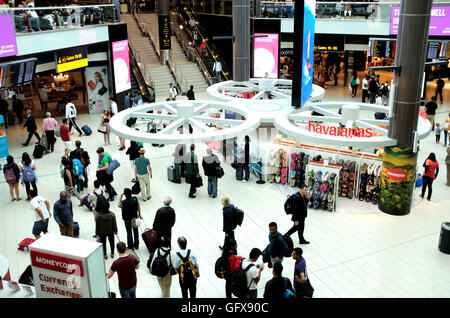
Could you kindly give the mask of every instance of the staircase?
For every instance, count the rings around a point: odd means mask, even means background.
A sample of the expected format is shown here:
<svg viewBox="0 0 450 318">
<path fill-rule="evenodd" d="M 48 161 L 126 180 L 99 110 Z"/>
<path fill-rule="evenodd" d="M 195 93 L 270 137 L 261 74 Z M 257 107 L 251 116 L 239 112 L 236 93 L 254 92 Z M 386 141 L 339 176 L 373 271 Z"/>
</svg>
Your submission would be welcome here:
<svg viewBox="0 0 450 318">
<path fill-rule="evenodd" d="M 169 83 L 175 83 L 175 80 L 172 75 L 168 66 L 160 64 L 158 56 L 150 40 L 147 36 L 142 35 L 138 25 L 133 15 L 131 14 L 121 14 L 121 20 L 127 23 L 128 39 L 131 47 L 135 53 L 136 57 L 145 70 L 148 70 L 147 79 L 149 82 L 153 82 L 153 86 L 155 90 L 155 97 L 157 101 L 164 101 L 168 96 Z"/>
<path fill-rule="evenodd" d="M 194 91 L 198 92 L 202 92 L 206 91 L 208 84 L 201 71 L 197 64 L 189 61 L 183 51 L 182 47 L 177 41 L 176 37 L 172 35 L 171 40 L 171 50 L 174 61 L 179 72 L 178 76 L 179 75 L 182 79 L 184 87 L 183 88 L 185 91 L 188 90 L 190 85 L 194 85 Z M 159 32 L 158 27 L 158 18 L 157 14 L 139 14 L 141 21 L 147 24 L 147 30 L 152 33 L 155 40 L 155 45 L 159 46 L 159 40 L 158 36 Z"/>
</svg>

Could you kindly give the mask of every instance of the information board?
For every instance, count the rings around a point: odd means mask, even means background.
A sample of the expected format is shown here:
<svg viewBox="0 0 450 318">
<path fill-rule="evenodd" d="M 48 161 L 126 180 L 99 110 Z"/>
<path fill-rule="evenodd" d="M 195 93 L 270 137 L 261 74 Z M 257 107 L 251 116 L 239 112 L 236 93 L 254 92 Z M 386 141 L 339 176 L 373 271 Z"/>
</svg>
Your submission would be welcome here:
<svg viewBox="0 0 450 318">
<path fill-rule="evenodd" d="M 29 84 L 31 83 L 34 77 L 37 59 L 35 58 L 29 59 L 9 62 L 0 64 L 0 90 L 8 89 L 13 87 L 17 87 Z"/>
<path fill-rule="evenodd" d="M 88 66 L 88 61 L 87 54 L 88 54 L 86 46 L 77 46 L 79 47 L 74 47 L 57 51 L 57 72 L 60 73 L 77 69 L 82 68 Z"/>
<path fill-rule="evenodd" d="M 170 23 L 170 19 L 169 15 L 160 15 L 158 16 L 159 36 L 160 50 L 170 50 L 171 48 L 171 38 Z"/>
</svg>

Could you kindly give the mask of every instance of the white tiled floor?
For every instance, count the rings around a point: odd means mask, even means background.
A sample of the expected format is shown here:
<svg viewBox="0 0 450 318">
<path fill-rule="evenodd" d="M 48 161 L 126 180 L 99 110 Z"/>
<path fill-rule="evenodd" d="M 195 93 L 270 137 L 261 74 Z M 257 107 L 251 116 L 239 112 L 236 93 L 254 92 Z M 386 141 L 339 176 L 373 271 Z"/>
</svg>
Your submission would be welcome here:
<svg viewBox="0 0 450 318">
<path fill-rule="evenodd" d="M 439 178 L 435 181 L 432 202 L 419 200 L 409 215 L 400 217 L 392 216 L 381 213 L 330 213 L 310 209 L 306 223 L 305 237 L 312 243 L 303 247 L 311 281 L 315 289 L 315 297 L 450 297 L 450 255 L 442 254 L 437 248 L 441 221 L 450 221 L 450 188 L 445 186 L 445 148 L 434 143 L 434 134 L 421 143 L 419 158 L 420 166 L 431 150 L 435 152 L 441 167 Z M 188 199 L 188 184 L 171 184 L 166 179 L 166 168 L 172 161 L 173 146 L 157 148 L 145 144 L 153 168 L 152 199 L 141 204 L 146 225 L 151 227 L 156 210 L 162 205 L 163 196 L 171 195 L 177 218 L 172 235 L 174 246 L 178 236 L 183 235 L 188 239 L 188 247 L 197 252 L 201 274 L 198 283 L 198 297 L 225 297 L 224 281 L 217 278 L 213 273 L 214 263 L 220 253 L 218 247 L 223 241 L 220 197 L 227 196 L 246 213 L 243 227 L 236 230 L 239 254 L 247 257 L 253 247 L 264 248 L 268 243 L 268 222 L 276 221 L 282 234 L 292 226 L 290 219 L 283 211 L 285 196 L 275 184 L 256 185 L 254 175 L 249 183 L 243 184 L 235 180 L 234 171 L 228 164 L 224 164 L 225 176 L 219 180 L 219 193 L 217 199 L 208 198 L 205 185 L 200 189 L 196 199 Z M 17 250 L 17 243 L 25 237 L 32 237 L 33 213 L 26 201 L 10 202 L 7 184 L 2 180 L 0 184 L 0 253 L 6 256 L 10 263 L 11 278 L 16 281 L 29 262 L 29 255 Z M 63 183 L 59 175 L 59 160 L 63 152 L 62 143 L 58 140 L 55 153 L 36 159 L 39 194 L 54 202 L 63 188 Z M 148 271 L 145 264 L 149 254 L 143 243 L 138 252 L 142 265 L 138 272 L 137 297 L 162 297 L 156 280 Z M 131 169 L 125 152 L 118 152 L 118 138 L 114 136 L 111 145 L 105 149 L 121 162 L 121 166 L 115 174 L 114 186 L 118 192 L 131 185 Z M 8 129 L 9 150 L 18 162 L 23 151 L 32 152 L 32 146 L 22 147 L 26 132 L 17 125 Z M 94 227 L 93 216 L 87 209 L 75 207 L 75 218 L 81 226 L 80 239 L 93 240 Z M 95 132 L 90 137 L 80 137 L 83 147 L 89 151 L 95 162 L 95 149 L 103 144 L 103 136 Z M 352 100 L 347 89 L 342 87 L 331 87 L 326 90 L 326 100 L 341 99 Z M 78 124 L 87 124 L 94 129 L 98 126 L 99 117 L 95 115 L 81 115 Z M 116 202 L 111 206 L 118 219 L 119 235 L 122 241 L 126 241 L 126 234 Z M 271 270 L 264 269 L 259 286 L 259 297 L 262 297 L 265 283 L 271 278 Z M 284 259 L 284 276 L 292 277 L 294 263 L 292 259 Z M 447 115 L 450 103 L 446 102 L 438 111 L 437 120 L 442 121 Z M 182 296 L 175 277 L 172 283 L 171 296 L 176 298 Z M 56 223 L 53 219 L 49 225 L 49 232 L 60 233 Z M 118 294 L 117 279 L 116 275 L 110 282 L 111 289 Z M 91 167 L 89 172 L 91 188 L 96 171 Z M 205 98 L 206 94 L 196 92 L 197 98 Z M 111 265 L 112 259 L 105 261 L 106 270 Z M 444 99 L 448 100 L 449 94 L 446 88 Z M 294 244 L 298 239 L 293 235 Z M 22 196 L 25 189 L 21 186 Z"/>
</svg>

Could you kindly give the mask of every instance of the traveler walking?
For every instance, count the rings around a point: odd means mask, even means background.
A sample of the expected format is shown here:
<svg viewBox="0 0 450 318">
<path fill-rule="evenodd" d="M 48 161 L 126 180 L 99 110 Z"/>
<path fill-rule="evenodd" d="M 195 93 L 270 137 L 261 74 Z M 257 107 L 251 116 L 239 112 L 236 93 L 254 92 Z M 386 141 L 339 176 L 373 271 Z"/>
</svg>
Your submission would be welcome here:
<svg viewBox="0 0 450 318">
<path fill-rule="evenodd" d="M 362 103 L 366 103 L 366 98 L 368 98 L 370 97 L 369 92 L 369 80 L 370 78 L 368 74 L 365 74 L 364 78 L 362 82 Z"/>
<path fill-rule="evenodd" d="M 197 178 L 200 178 L 199 171 L 197 155 L 194 152 L 195 148 L 195 144 L 191 144 L 190 148 L 190 152 L 186 153 L 184 161 L 185 163 L 185 172 L 186 182 L 191 185 L 190 186 L 189 195 L 187 195 L 191 198 L 197 197 L 193 194 L 196 192 L 196 188 L 198 184 Z"/>
<path fill-rule="evenodd" d="M 244 143 L 245 141 L 244 148 L 244 161 L 243 165 L 244 173 L 244 179 L 241 181 L 244 183 L 248 181 L 250 173 L 249 169 L 250 163 L 250 149 L 249 151 L 250 143 L 250 139 L 248 135 L 247 134 L 244 138 Z"/>
<path fill-rule="evenodd" d="M 56 120 L 55 119 L 51 117 L 51 113 L 47 111 L 46 116 L 46 117 L 47 118 L 43 119 L 43 125 L 42 123 L 43 128 L 43 132 L 47 139 L 47 150 L 52 153 L 54 150 L 54 145 L 56 141 L 55 134 L 55 129 L 56 129 L 58 125 Z"/>
<path fill-rule="evenodd" d="M 131 94 L 131 90 L 130 92 L 129 90 L 124 98 L 124 109 L 128 109 L 128 108 L 132 107 L 133 103 Z"/>
<path fill-rule="evenodd" d="M 306 296 L 306 281 L 307 277 L 306 270 L 306 262 L 302 255 L 303 255 L 303 250 L 300 248 L 294 248 L 292 253 L 292 257 L 295 261 L 294 271 L 294 275 L 293 284 L 295 292 L 297 298 L 301 298 Z"/>
<path fill-rule="evenodd" d="M 173 83 L 169 83 L 169 94 L 173 95 L 172 96 L 172 99 L 175 100 L 176 100 L 177 94 L 178 96 L 178 91 L 176 87 L 173 86 Z"/>
<path fill-rule="evenodd" d="M 184 178 L 185 176 L 185 166 L 184 159 L 186 151 L 186 145 L 184 144 L 178 144 L 175 149 L 174 154 L 173 152 L 174 160 L 174 165 L 180 178 Z"/>
<path fill-rule="evenodd" d="M 114 258 L 114 235 L 117 235 L 118 230 L 116 221 L 115 214 L 109 210 L 110 207 L 109 202 L 106 201 L 101 207 L 99 205 L 97 208 L 98 215 L 96 221 L 96 234 L 100 239 L 103 246 L 104 258 L 108 259 L 106 244 L 106 240 L 108 239 L 110 244 L 111 254 L 110 253 L 111 258 Z M 120 275 L 119 278 L 120 281 Z"/>
<path fill-rule="evenodd" d="M 371 104 L 374 104 L 376 101 L 376 97 L 378 93 L 380 88 L 374 76 L 372 76 L 369 82 L 369 88 L 368 86 L 369 96 L 369 100 Z"/>
<path fill-rule="evenodd" d="M 382 102 L 383 105 L 386 106 L 388 105 L 390 92 L 389 82 L 387 81 L 381 86 L 380 91 Z"/>
<path fill-rule="evenodd" d="M 440 137 L 442 129 L 439 123 L 436 123 L 435 132 L 436 140 L 436 144 L 439 144 L 440 142 Z"/>
<path fill-rule="evenodd" d="M 187 95 L 188 100 L 195 100 L 195 95 L 193 90 L 194 86 L 192 85 L 190 85 L 190 89 L 186 92 L 186 97 Z"/>
<path fill-rule="evenodd" d="M 218 179 L 216 171 L 216 167 L 220 165 L 220 161 L 216 154 L 212 154 L 212 150 L 209 146 L 206 151 L 207 151 L 207 156 L 203 157 L 202 165 L 204 172 L 205 176 L 209 177 L 208 178 L 208 193 L 209 197 L 215 198 L 217 197 Z"/>
<path fill-rule="evenodd" d="M 235 209 L 234 205 L 230 204 L 230 201 L 228 197 L 224 197 L 221 201 L 221 202 L 223 206 L 223 232 L 225 233 L 224 244 L 223 242 L 223 247 L 219 246 L 220 249 L 223 249 L 229 242 L 230 241 L 235 240 L 234 231 L 236 229 L 237 225 L 235 217 Z"/>
<path fill-rule="evenodd" d="M 76 122 L 77 111 L 75 105 L 69 100 L 71 99 L 66 99 L 67 103 L 65 107 L 65 116 L 69 121 L 69 127 L 70 133 L 73 125 L 79 134 L 79 136 L 82 136 L 82 132 L 80 128 L 78 126 Z"/>
<path fill-rule="evenodd" d="M 29 193 L 31 199 L 30 204 L 34 212 L 35 210 L 35 221 L 33 227 L 32 233 L 36 239 L 39 239 L 42 232 L 47 235 L 48 229 L 49 218 L 51 217 L 50 206 L 49 201 L 42 197 L 37 195 L 37 192 L 34 190 L 30 190 Z"/>
<path fill-rule="evenodd" d="M 178 238 L 177 242 L 180 249 L 173 257 L 173 266 L 175 270 L 179 276 L 179 282 L 182 294 L 182 299 L 187 299 L 189 294 L 191 299 L 196 298 L 196 288 L 197 280 L 199 276 L 199 267 L 197 261 L 196 253 L 190 249 L 187 249 L 187 241 L 185 237 L 182 236 Z"/>
<path fill-rule="evenodd" d="M 213 71 L 215 72 L 217 81 L 221 81 L 220 80 L 222 69 L 222 65 L 220 61 L 216 60 L 213 65 Z"/>
<path fill-rule="evenodd" d="M 268 250 L 270 257 L 272 266 L 277 263 L 282 263 L 284 256 L 289 252 L 289 248 L 284 240 L 282 235 L 277 231 L 277 225 L 274 221 L 269 224 L 269 243 Z"/>
<path fill-rule="evenodd" d="M 129 249 L 133 250 L 139 248 L 139 235 L 138 228 L 135 221 L 138 217 L 142 220 L 141 212 L 141 208 L 139 204 L 138 200 L 132 193 L 131 189 L 125 188 L 119 199 L 118 203 L 118 207 L 122 209 L 122 219 L 123 219 L 127 234 L 127 245 Z M 134 235 L 134 240 L 132 239 Z M 125 199 L 122 197 L 125 196 Z"/>
<path fill-rule="evenodd" d="M 436 87 L 435 96 L 435 101 L 437 101 L 438 94 L 440 97 L 440 104 L 443 104 L 443 89 L 445 85 L 445 83 L 441 78 L 439 75 L 437 82 L 436 80 Z"/>
<path fill-rule="evenodd" d="M 72 170 L 71 163 L 69 159 L 65 157 L 62 157 L 61 162 L 61 163 L 64 168 L 63 174 L 63 178 L 65 186 L 65 191 L 69 194 L 73 193 L 72 192 L 75 187 L 75 177 Z"/>
<path fill-rule="evenodd" d="M 31 109 L 27 109 L 26 114 L 26 119 L 25 123 L 23 127 L 25 127 L 27 128 L 28 136 L 26 142 L 21 145 L 26 146 L 28 146 L 28 144 L 30 141 L 33 135 L 38 139 L 38 144 L 40 141 L 40 137 L 38 133 L 37 132 L 37 127 L 36 122 L 34 118 L 31 113 Z"/>
<path fill-rule="evenodd" d="M 102 114 L 101 117 L 101 125 L 105 127 L 106 127 L 106 129 L 104 135 L 104 140 L 105 146 L 107 145 L 111 145 L 110 140 L 110 126 L 109 122 L 111 117 L 109 111 L 105 109 Z"/>
<path fill-rule="evenodd" d="M 439 165 L 436 159 L 435 153 L 430 153 L 430 154 L 423 164 L 423 166 L 425 169 L 423 173 L 423 182 L 422 191 L 421 195 L 418 195 L 423 199 L 426 191 L 427 186 L 428 188 L 428 193 L 427 200 L 430 201 L 432 193 L 432 185 L 433 181 L 437 178 L 439 170 Z"/>
<path fill-rule="evenodd" d="M 165 197 L 163 202 L 164 206 L 158 209 L 155 216 L 153 224 L 153 228 L 157 234 L 157 246 L 161 246 L 160 243 L 164 237 L 166 242 L 168 242 L 168 246 L 171 247 L 171 242 L 172 228 L 175 224 L 176 218 L 175 210 L 170 206 L 172 202 L 171 197 Z"/>
<path fill-rule="evenodd" d="M 53 208 L 53 212 L 55 220 L 58 224 L 60 228 L 60 232 L 62 236 L 74 237 L 73 209 L 71 200 L 67 198 L 68 196 L 67 192 L 63 191 L 60 194 L 60 199 L 55 202 Z"/>
<path fill-rule="evenodd" d="M 143 201 L 151 199 L 150 182 L 150 178 L 152 178 L 152 169 L 150 164 L 150 160 L 144 156 L 145 154 L 145 148 L 141 148 L 139 151 L 140 156 L 135 159 L 135 176 L 139 183 L 141 190 L 142 197 Z"/>
<path fill-rule="evenodd" d="M 18 123 L 20 126 L 23 122 L 23 115 L 24 107 L 23 103 L 19 98 L 18 100 L 16 93 L 12 98 L 12 109 L 16 114 L 18 119 Z"/>
<path fill-rule="evenodd" d="M 113 262 L 108 274 L 106 275 L 109 280 L 114 274 L 116 272 L 118 273 L 119 281 L 119 290 L 122 298 L 136 298 L 136 290 L 137 282 L 136 271 L 139 267 L 139 263 L 138 259 L 134 256 L 126 253 L 126 246 L 124 242 L 119 242 L 116 246 L 117 250 L 119 254 L 119 258 Z"/>
<path fill-rule="evenodd" d="M 39 88 L 39 97 L 41 105 L 42 111 L 44 113 L 48 111 L 48 93 L 49 93 L 53 90 L 49 87 L 45 87 L 46 85 Z"/>
<path fill-rule="evenodd" d="M 427 121 L 428 119 L 431 123 L 432 125 L 432 129 L 434 132 L 435 122 L 435 116 L 438 106 L 436 102 L 436 97 L 432 96 L 430 101 L 425 104 L 425 109 L 427 116 Z"/>
<path fill-rule="evenodd" d="M 258 263 L 258 260 L 261 255 L 261 251 L 257 248 L 253 248 L 250 253 L 248 259 L 244 259 L 242 262 L 242 268 L 244 269 L 251 265 L 253 265 L 246 271 L 248 290 L 247 298 L 256 299 L 257 297 L 257 285 L 261 278 L 261 273 L 264 268 L 264 264 Z"/>
<path fill-rule="evenodd" d="M 5 179 L 9 186 L 10 191 L 11 201 L 19 201 L 23 199 L 19 196 L 20 167 L 14 162 L 14 158 L 10 155 L 8 155 L 7 158 L 7 164 L 3 166 L 3 174 L 4 172 Z M 14 191 L 16 196 L 14 198 Z"/>
<path fill-rule="evenodd" d="M 109 167 L 110 162 L 111 163 L 112 159 L 111 155 L 105 151 L 103 147 L 99 147 L 96 151 L 99 157 L 99 163 L 96 175 L 97 179 L 101 182 L 99 183 L 104 186 L 109 196 L 108 200 L 113 202 L 114 197 L 117 193 L 110 183 L 113 181 L 113 173 L 107 175 L 106 171 Z"/>
<path fill-rule="evenodd" d="M 447 138 L 450 131 L 450 114 L 449 112 L 447 119 L 446 118 L 442 125 L 444 133 L 444 146 L 447 146 Z M 450 136 L 449 138 L 449 146 L 450 144 Z"/>
<path fill-rule="evenodd" d="M 172 281 L 172 274 L 174 273 L 173 266 L 172 258 L 171 254 L 170 241 L 166 241 L 167 237 L 163 237 L 163 239 L 161 242 L 161 246 L 156 249 L 156 257 L 151 260 L 149 267 L 151 274 L 156 276 L 159 285 L 161 289 L 162 294 L 162 298 L 170 298 L 170 289 Z"/>
<path fill-rule="evenodd" d="M 357 73 L 355 69 L 352 74 L 352 76 L 350 84 L 352 89 L 352 97 L 356 97 L 357 95 L 357 89 L 360 83 Z"/>
<path fill-rule="evenodd" d="M 298 232 L 299 244 L 309 244 L 309 241 L 305 240 L 304 235 L 304 231 L 305 219 L 307 216 L 307 208 L 309 200 L 309 196 L 308 187 L 305 185 L 303 185 L 298 192 L 293 195 L 293 203 L 292 216 L 291 220 L 294 222 L 294 226 L 284 235 L 290 236 L 296 231 Z"/>
<path fill-rule="evenodd" d="M 62 125 L 60 126 L 60 130 L 61 138 L 64 144 L 64 148 L 65 154 L 63 155 L 67 158 L 72 147 L 72 144 L 70 138 L 70 129 L 68 125 L 68 120 L 67 118 L 63 118 L 62 121 Z"/>
<path fill-rule="evenodd" d="M 30 184 L 37 195 L 38 192 L 36 184 L 36 179 L 37 179 L 35 171 L 36 170 L 36 166 L 34 162 L 30 157 L 26 151 L 22 155 L 22 160 L 20 166 L 19 164 L 20 172 L 22 175 L 22 180 L 25 185 L 27 196 L 27 201 L 31 200 L 30 188 Z"/>
<path fill-rule="evenodd" d="M 134 160 L 140 157 L 139 151 L 140 147 L 138 145 L 136 141 L 131 140 L 130 143 L 130 145 L 126 152 L 126 155 L 129 155 L 130 166 L 131 166 L 132 172 L 135 176 L 135 165 Z M 133 182 L 138 182 L 137 178 L 133 178 L 132 181 Z"/>
<path fill-rule="evenodd" d="M 237 255 L 237 242 L 233 239 L 228 241 L 226 245 L 223 248 L 222 258 L 226 271 L 224 275 L 224 278 L 226 282 L 225 284 L 226 298 L 232 298 L 231 283 L 231 278 L 234 271 L 239 268 L 242 257 Z"/>
<path fill-rule="evenodd" d="M 88 152 L 81 148 L 81 141 L 77 140 L 76 139 L 75 144 L 76 148 L 70 153 L 70 157 L 78 159 L 82 163 L 83 167 L 83 177 L 84 181 L 83 182 L 80 177 L 80 186 L 81 190 L 85 187 L 86 189 L 88 186 L 88 177 L 87 168 L 90 164 L 90 160 Z"/>
<path fill-rule="evenodd" d="M 282 276 L 283 267 L 281 263 L 276 263 L 273 267 L 272 274 L 273 272 L 273 278 L 266 283 L 265 288 L 264 294 L 264 298 L 272 300 L 279 299 L 279 300 L 285 298 L 286 290 L 290 290 L 294 294 L 294 290 L 291 283 L 289 279 Z"/>
</svg>

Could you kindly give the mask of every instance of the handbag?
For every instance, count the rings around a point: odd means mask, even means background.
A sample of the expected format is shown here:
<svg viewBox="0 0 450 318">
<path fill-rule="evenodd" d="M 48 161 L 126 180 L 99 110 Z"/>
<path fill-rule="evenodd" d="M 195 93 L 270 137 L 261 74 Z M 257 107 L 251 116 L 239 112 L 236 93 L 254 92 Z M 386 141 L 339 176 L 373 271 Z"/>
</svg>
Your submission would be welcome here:
<svg viewBox="0 0 450 318">
<path fill-rule="evenodd" d="M 98 91 L 98 93 L 101 97 L 102 96 L 106 93 L 108 89 L 104 86 Z"/>
<path fill-rule="evenodd" d="M 312 298 L 314 291 L 314 289 L 311 284 L 309 278 L 307 274 L 307 270 L 305 266 L 306 281 L 303 284 L 302 293 L 302 297 Z"/>
<path fill-rule="evenodd" d="M 132 218 L 131 221 L 131 227 L 135 228 L 139 228 L 141 224 L 141 219 L 137 218 Z"/>
<path fill-rule="evenodd" d="M 196 188 L 198 188 L 202 186 L 203 186 L 203 184 L 202 177 L 200 176 L 196 176 L 195 178 L 195 182 Z"/>
<path fill-rule="evenodd" d="M 215 174 L 217 178 L 221 178 L 224 174 L 224 170 L 223 169 L 220 165 L 216 165 L 215 168 Z"/>
<path fill-rule="evenodd" d="M 97 130 L 97 131 L 101 133 L 106 134 L 106 126 L 102 125 L 100 125 Z"/>
</svg>

